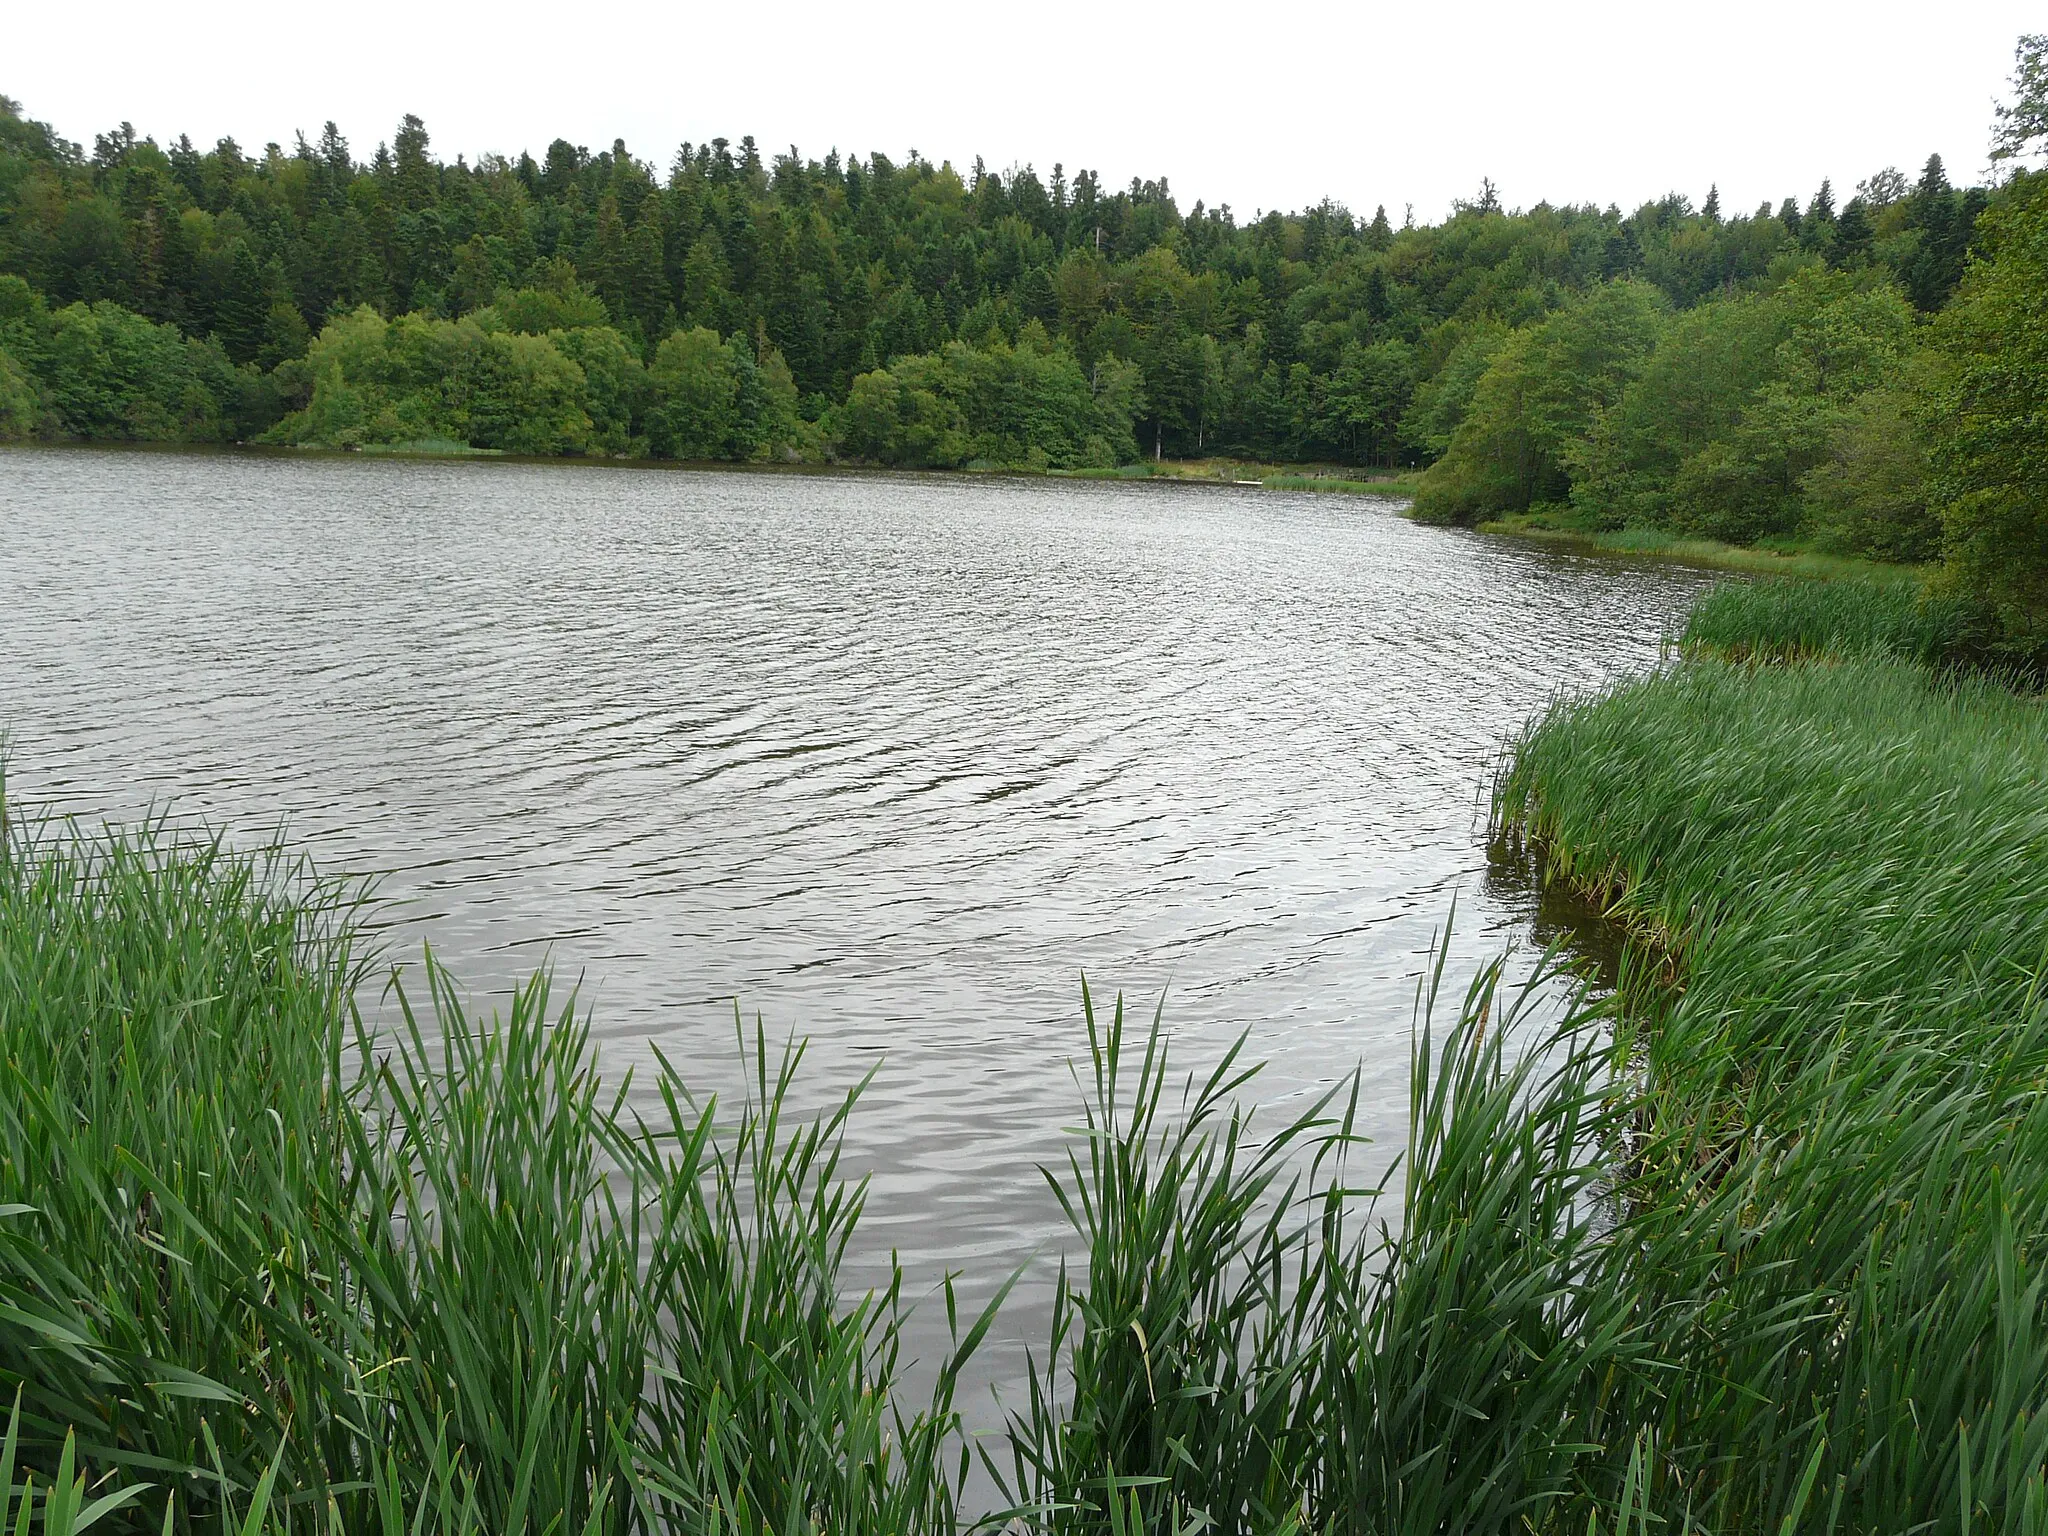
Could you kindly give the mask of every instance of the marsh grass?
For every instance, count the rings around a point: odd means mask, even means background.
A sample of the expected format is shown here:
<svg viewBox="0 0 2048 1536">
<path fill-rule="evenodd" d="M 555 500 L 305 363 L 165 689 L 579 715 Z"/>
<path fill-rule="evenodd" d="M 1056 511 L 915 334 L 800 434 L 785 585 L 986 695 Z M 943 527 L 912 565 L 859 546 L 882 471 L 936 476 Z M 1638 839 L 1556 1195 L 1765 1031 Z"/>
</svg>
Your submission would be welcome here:
<svg viewBox="0 0 2048 1536">
<path fill-rule="evenodd" d="M 901 1275 L 879 1293 L 842 1299 L 837 1271 L 859 1216 L 862 1187 L 839 1172 L 839 1137 L 858 1088 L 826 1119 L 791 1125 L 781 1109 L 802 1054 L 749 1039 L 755 1087 L 738 1107 L 696 1102 L 665 1063 L 655 1085 L 663 1113 L 648 1123 L 626 1110 L 627 1082 L 601 1083 L 586 1024 L 537 977 L 499 1018 L 471 1019 L 430 957 L 423 1015 L 400 988 L 396 1033 L 373 1035 L 354 1011 L 353 898 L 278 860 L 175 839 L 161 826 L 97 836 L 13 820 L 0 875 L 0 1380 L 22 1391 L 21 1461 L 48 1485 L 66 1457 L 133 1495 L 141 1520 L 219 1521 L 265 1492 L 274 1526 L 368 1529 L 430 1509 L 452 1530 L 591 1532 L 645 1528 L 671 1510 L 714 1511 L 735 1529 L 951 1529 L 958 1486 L 953 1380 L 984 1325 L 970 1320 L 929 1404 L 903 1409 L 897 1396 Z"/>
<path fill-rule="evenodd" d="M 1959 665 L 1984 654 L 1987 641 L 1978 613 L 1961 600 L 1930 595 L 1910 585 L 1841 581 L 1778 580 L 1722 583 L 1693 605 L 1678 641 L 1683 650 L 1711 652 L 1731 660 L 1792 661 L 1831 657 L 1890 657 L 1938 666 Z"/>
<path fill-rule="evenodd" d="M 363 443 L 355 445 L 351 451 L 375 455 L 381 454 L 408 457 L 501 457 L 505 453 L 502 449 L 475 447 L 466 441 L 442 437 L 430 436 L 383 443 Z"/>
<path fill-rule="evenodd" d="M 437 965 L 392 994 L 396 1026 L 374 1034 L 356 1011 L 355 897 L 279 860 L 174 838 L 164 826 L 99 834 L 14 819 L 0 873 L 0 1007 L 7 1051 L 0 1100 L 0 1381 L 22 1392 L 17 1464 L 26 1498 L 60 1483 L 100 1509 L 101 1528 L 366 1531 L 958 1531 L 976 1522 L 961 1502 L 976 1453 L 952 1407 L 960 1376 L 995 1312 L 964 1317 L 943 1292 L 956 1343 L 928 1397 L 908 1400 L 900 1367 L 903 1281 L 848 1295 L 839 1274 L 860 1219 L 863 1185 L 841 1166 L 841 1138 L 861 1085 L 821 1119 L 787 1117 L 802 1052 L 746 1037 L 753 1086 L 735 1107 L 697 1101 L 666 1062 L 645 1119 L 599 1073 L 586 1024 L 536 977 L 494 1018 L 471 1016 Z M 1568 1008 L 1543 1052 L 1509 1050 L 1539 1026 L 1493 967 L 1443 1025 L 1425 1005 L 1417 1036 L 1416 1119 L 1398 1223 L 1373 1224 L 1375 1191 L 1353 1187 L 1355 1080 L 1277 1128 L 1255 1124 L 1242 1048 L 1176 1091 L 1165 1034 L 1085 1007 L 1083 1123 L 1055 1186 L 1074 1227 L 1076 1267 L 1060 1276 L 1051 1337 L 1005 1435 L 978 1447 L 1018 1527 L 1050 1531 L 1436 1529 L 1457 1510 L 1499 1521 L 1609 1481 L 1569 1432 L 1588 1348 L 1578 1279 L 1599 1236 L 1589 1205 L 1609 1103 L 1601 1009 Z"/>
<path fill-rule="evenodd" d="M 1419 481 L 1413 476 L 1387 476 L 1360 479 L 1358 470 L 1308 470 L 1229 459 L 1197 459 L 1193 460 L 1140 461 L 1114 468 L 1089 468 L 1049 471 L 1056 477 L 1100 479 L 1165 479 L 1198 483 L 1246 486 L 1254 484 L 1270 489 L 1301 490 L 1412 499 Z"/>
<path fill-rule="evenodd" d="M 1291 474 L 1272 474 L 1264 477 L 1262 482 L 1265 488 L 1316 491 L 1379 496 L 1397 499 L 1412 499 L 1418 482 L 1413 477 L 1404 477 L 1366 480 L 1329 476 Z"/>
<path fill-rule="evenodd" d="M 1496 827 L 1536 845 L 1554 877 L 1606 895 L 1610 912 L 1664 952 L 1624 974 L 1640 1095 L 1620 1197 L 1632 1258 L 1622 1279 L 1654 1326 L 1663 1382 L 1627 1413 L 1657 1450 L 1646 1494 L 1659 1517 L 1717 1530 L 1773 1528 L 1803 1487 L 1813 1529 L 2043 1530 L 2048 1449 L 2048 1013 L 2042 997 L 2048 938 L 2048 719 L 2041 704 L 1982 679 L 1944 679 L 1895 655 L 1917 649 L 1919 612 L 1903 605 L 1858 611 L 1770 594 L 1709 600 L 1700 632 L 1794 634 L 1793 655 L 1825 650 L 1828 666 L 1745 666 L 1706 654 L 1596 698 L 1557 705 L 1522 737 L 1495 792 Z M 1785 618 L 1838 629 L 1818 648 Z"/>
<path fill-rule="evenodd" d="M 1883 563 L 1794 544 L 1736 545 L 1644 527 L 1602 530 L 1569 513 L 1539 511 L 1484 521 L 1476 525 L 1478 532 L 1513 535 L 1615 554 L 1665 557 L 1685 563 L 1769 577 L 1858 581 L 1881 585 L 1920 586 L 1926 574 L 1924 568 Z"/>
</svg>

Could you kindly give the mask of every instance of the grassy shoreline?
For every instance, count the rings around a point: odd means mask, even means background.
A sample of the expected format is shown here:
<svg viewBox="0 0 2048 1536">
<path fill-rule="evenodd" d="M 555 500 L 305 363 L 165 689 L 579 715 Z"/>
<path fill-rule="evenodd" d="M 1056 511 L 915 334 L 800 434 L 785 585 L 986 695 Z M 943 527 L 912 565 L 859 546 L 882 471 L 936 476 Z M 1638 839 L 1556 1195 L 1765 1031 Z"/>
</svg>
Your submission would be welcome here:
<svg viewBox="0 0 2048 1536">
<path fill-rule="evenodd" d="M 1924 666 L 1925 635 L 1881 587 L 1844 601 L 1841 589 L 1791 583 L 1759 603 L 1742 594 L 1701 605 L 1674 667 L 1549 711 L 1518 742 L 1494 794 L 1496 833 L 1536 848 L 1550 875 L 1595 902 L 1636 941 L 1620 987 L 1629 1023 L 1619 1045 L 1639 1094 L 1616 1193 L 1641 1260 L 1627 1282 L 1642 1307 L 1682 1317 L 1661 1345 L 1673 1375 L 1630 1416 L 1655 1427 L 1669 1465 L 1648 1478 L 1650 1506 L 1721 1529 L 1775 1528 L 1799 1487 L 1823 1504 L 1827 1529 L 2035 1529 L 2048 1483 L 2048 1306 L 2048 1114 L 2035 1087 L 2048 1073 L 2048 810 L 2037 790 L 2048 765 L 2048 708 L 1989 679 L 1938 675 Z"/>
<path fill-rule="evenodd" d="M 1588 530 L 1557 527 L 1538 517 L 1525 515 L 1483 521 L 1476 525 L 1476 532 L 1512 536 L 1612 554 L 1659 557 L 1699 566 L 1765 576 L 1805 577 L 1826 580 L 1851 580 L 1877 584 L 1917 584 L 1926 580 L 1927 568 L 1884 563 L 1807 548 L 1766 548 L 1732 545 L 1709 539 L 1685 538 L 1654 529 Z"/>
<path fill-rule="evenodd" d="M 1376 474 L 1355 467 L 1320 464 L 1281 464 L 1223 458 L 1187 460 L 1142 461 L 1114 468 L 1046 471 L 1056 478 L 1158 480 L 1197 484 L 1312 491 L 1412 500 L 1419 479 L 1413 475 Z"/>
<path fill-rule="evenodd" d="M 1413 475 L 1358 479 L 1359 470 L 1328 466 L 1289 466 L 1218 460 L 1140 462 L 1115 468 L 1062 470 L 986 463 L 955 468 L 917 468 L 822 460 L 681 460 L 612 455 L 523 455 L 431 438 L 413 442 L 340 448 L 254 443 L 208 444 L 68 441 L 0 442 L 0 454 L 12 450 L 238 455 L 272 458 L 330 459 L 359 457 L 434 462 L 475 459 L 502 464 L 735 473 L 838 474 L 884 477 L 1017 478 L 1162 482 L 1218 487 L 1306 490 L 1404 500 L 1412 498 L 1417 482 Z"/>
<path fill-rule="evenodd" d="M 1054 1182 L 1073 1226 L 1048 1341 L 1004 1434 L 974 1443 L 962 1432 L 953 1393 L 990 1317 L 949 1316 L 956 1345 L 929 1399 L 909 1399 L 899 1367 L 904 1280 L 848 1295 L 838 1271 L 860 1221 L 863 1185 L 841 1167 L 841 1135 L 860 1089 L 815 1123 L 784 1111 L 801 1058 L 747 1040 L 753 1087 L 740 1104 L 701 1103 L 665 1061 L 648 1123 L 597 1072 L 587 1022 L 538 976 L 492 1019 L 472 1015 L 432 965 L 381 1035 L 359 1018 L 353 898 L 285 858 L 171 840 L 163 828 L 90 834 L 9 811 L 0 885 L 0 1388 L 20 1394 L 9 1465 L 41 1508 L 105 1497 L 101 1530 L 548 1532 L 962 1532 L 983 1523 L 961 1500 L 978 1457 L 1018 1531 L 1109 1536 L 1130 1530 L 1433 1529 L 1466 1512 L 1497 1525 L 1528 1500 L 1554 1504 L 1583 1484 L 1611 1499 L 1617 1479 L 1555 1441 L 1555 1406 L 1516 1412 L 1515 1362 L 1570 1330 L 1570 1315 L 1540 1305 L 1593 1234 L 1581 1214 L 1598 1163 L 1581 1113 L 1600 1071 L 1600 1008 L 1570 1009 L 1537 1059 L 1505 1058 L 1520 1006 L 1492 969 L 1418 1037 L 1408 1175 L 1396 1237 L 1344 1174 L 1355 1083 L 1256 1132 L 1235 1104 L 1256 1070 L 1235 1054 L 1181 1084 L 1163 1038 L 1083 1003 L 1083 1126 Z M 1527 1208 L 1545 1239 L 1503 1227 L 1477 1248 L 1460 1234 L 1472 1200 Z"/>
</svg>

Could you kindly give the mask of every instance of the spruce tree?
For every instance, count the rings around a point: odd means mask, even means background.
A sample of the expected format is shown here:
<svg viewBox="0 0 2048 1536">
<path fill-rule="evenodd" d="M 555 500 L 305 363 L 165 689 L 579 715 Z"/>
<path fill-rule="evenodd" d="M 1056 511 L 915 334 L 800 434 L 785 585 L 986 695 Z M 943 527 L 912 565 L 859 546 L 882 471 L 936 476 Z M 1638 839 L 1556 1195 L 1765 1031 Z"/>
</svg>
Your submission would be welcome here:
<svg viewBox="0 0 2048 1536">
<path fill-rule="evenodd" d="M 246 241 L 235 239 L 221 284 L 220 297 L 215 309 L 215 333 L 230 357 L 238 363 L 253 361 L 263 345 L 270 306 L 263 270 Z"/>
<path fill-rule="evenodd" d="M 1868 259 L 1874 235 L 1864 199 L 1859 196 L 1853 198 L 1844 206 L 1837 224 L 1833 256 L 1837 266 L 1859 265 Z"/>
</svg>

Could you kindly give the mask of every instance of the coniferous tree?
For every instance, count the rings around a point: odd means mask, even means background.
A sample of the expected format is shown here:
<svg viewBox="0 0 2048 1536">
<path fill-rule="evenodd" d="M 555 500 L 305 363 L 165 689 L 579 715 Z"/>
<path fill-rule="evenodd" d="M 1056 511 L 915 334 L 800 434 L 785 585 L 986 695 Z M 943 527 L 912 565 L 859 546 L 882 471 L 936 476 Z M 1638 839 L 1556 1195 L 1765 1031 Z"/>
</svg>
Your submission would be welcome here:
<svg viewBox="0 0 2048 1536">
<path fill-rule="evenodd" d="M 1837 225 L 1834 246 L 1835 259 L 1842 265 L 1856 265 L 1868 260 L 1875 235 L 1864 198 L 1860 195 L 1852 198 L 1843 208 Z"/>
</svg>

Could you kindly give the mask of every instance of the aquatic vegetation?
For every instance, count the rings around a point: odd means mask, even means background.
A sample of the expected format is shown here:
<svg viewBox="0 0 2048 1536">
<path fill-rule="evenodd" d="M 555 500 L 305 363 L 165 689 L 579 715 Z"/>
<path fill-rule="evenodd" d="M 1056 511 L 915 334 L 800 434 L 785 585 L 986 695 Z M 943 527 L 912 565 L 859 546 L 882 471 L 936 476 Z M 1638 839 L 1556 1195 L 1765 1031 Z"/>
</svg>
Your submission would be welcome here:
<svg viewBox="0 0 2048 1536">
<path fill-rule="evenodd" d="M 174 842 L 160 828 L 88 839 L 17 823 L 0 862 L 0 1319 L 0 1382 L 21 1392 L 20 1461 L 47 1487 L 61 1460 L 148 1490 L 136 1506 L 155 1530 L 169 1498 L 195 1522 L 268 1495 L 274 1524 L 367 1529 L 395 1509 L 471 1509 L 474 1529 L 629 1530 L 670 1509 L 722 1509 L 737 1526 L 783 1529 L 827 1513 L 834 1528 L 950 1528 L 956 1491 L 950 1371 L 927 1406 L 898 1409 L 898 1290 L 843 1302 L 837 1268 L 860 1212 L 860 1189 L 837 1171 L 840 1115 L 792 1126 L 781 1108 L 801 1055 L 753 1039 L 754 1093 L 738 1107 L 694 1103 L 673 1071 L 660 1073 L 661 1120 L 645 1124 L 625 1109 L 623 1086 L 600 1084 L 586 1026 L 536 977 L 496 1019 L 470 1019 L 443 972 L 426 966 L 427 1016 L 402 993 L 397 1033 L 372 1036 L 355 1016 L 350 896 L 275 858 Z"/>
<path fill-rule="evenodd" d="M 1317 475 L 1278 474 L 1264 476 L 1262 483 L 1266 488 L 1333 492 L 1401 498 L 1412 498 L 1417 482 L 1411 477 L 1370 480 Z"/>
<path fill-rule="evenodd" d="M 1704 596 L 1690 611 L 1679 642 L 1684 650 L 1712 652 L 1732 660 L 1794 660 L 1828 656 L 1886 656 L 1932 664 L 1960 662 L 1982 649 L 1987 639 L 1978 613 L 1959 599 L 1927 595 L 1914 584 L 1781 579 L 1748 583 L 1723 583 Z"/>
<path fill-rule="evenodd" d="M 667 1065 L 650 1122 L 598 1076 L 587 1028 L 538 978 L 489 1022 L 467 1014 L 446 975 L 426 967 L 427 1013 L 402 995 L 396 1032 L 375 1036 L 354 1013 L 353 896 L 280 859 L 172 840 L 162 828 L 97 836 L 16 821 L 0 869 L 0 1013 L 7 1019 L 0 1152 L 0 1383 L 22 1392 L 17 1463 L 43 1488 L 84 1468 L 112 1526 L 234 1522 L 247 1528 L 632 1529 L 955 1530 L 972 1457 L 952 1396 L 993 1312 L 956 1320 L 957 1346 L 928 1399 L 906 1402 L 897 1351 L 904 1312 L 900 1275 L 876 1293 L 843 1295 L 839 1267 L 861 1216 L 861 1184 L 841 1171 L 839 1140 L 859 1087 L 822 1121 L 792 1123 L 785 1105 L 802 1054 L 750 1040 L 754 1089 L 737 1108 L 697 1102 Z M 1234 1055 L 1175 1102 L 1164 1034 L 1087 1012 L 1093 1103 L 1059 1188 L 1081 1247 L 1059 1284 L 1051 1346 L 1002 1446 L 980 1454 L 1031 1528 L 1114 1530 L 1128 1518 L 1284 1530 L 1307 1509 L 1420 1509 L 1491 1508 L 1557 1490 L 1581 1454 L 1559 1438 L 1559 1388 L 1530 1400 L 1509 1369 L 1535 1341 L 1554 1352 L 1574 1325 L 1561 1293 L 1598 1231 L 1583 1198 L 1598 1173 L 1604 1050 L 1597 1007 L 1570 1010 L 1550 1051 L 1511 1060 L 1507 1042 L 1530 1032 L 1494 969 L 1481 978 L 1452 1026 L 1419 1033 L 1415 1131 L 1398 1233 L 1370 1230 L 1370 1199 L 1345 1180 L 1351 1103 L 1346 1086 L 1269 1136 L 1234 1105 L 1252 1072 Z M 1529 1463 L 1504 1476 L 1476 1452 L 1417 1476 L 1412 1464 L 1487 1391 L 1528 1409 L 1483 1431 Z"/>
<path fill-rule="evenodd" d="M 1855 598 L 1763 593 L 1764 631 L 1873 603 L 1826 666 L 1746 666 L 1703 655 L 1594 699 L 1560 703 L 1519 741 L 1494 797 L 1502 834 L 1534 841 L 1556 877 L 1598 894 L 1647 944 L 1624 981 L 1640 1095 L 1619 1201 L 1633 1257 L 1625 1280 L 1658 1333 L 1662 1383 L 1628 1415 L 1655 1438 L 1652 1506 L 1720 1530 L 1774 1525 L 1793 1487 L 1805 1486 L 1833 1529 L 2037 1529 L 2042 1517 L 2048 1395 L 2048 1113 L 2038 1088 L 2048 1070 L 2048 802 L 2048 718 L 2041 703 L 1982 680 L 1954 681 L 1878 653 L 1912 635 L 1915 610 Z M 1756 609 L 1722 597 L 1705 604 L 1698 630 L 1726 636 Z"/>
</svg>

